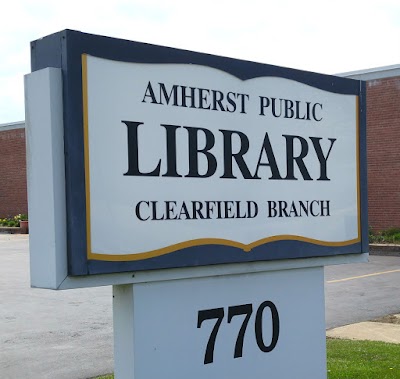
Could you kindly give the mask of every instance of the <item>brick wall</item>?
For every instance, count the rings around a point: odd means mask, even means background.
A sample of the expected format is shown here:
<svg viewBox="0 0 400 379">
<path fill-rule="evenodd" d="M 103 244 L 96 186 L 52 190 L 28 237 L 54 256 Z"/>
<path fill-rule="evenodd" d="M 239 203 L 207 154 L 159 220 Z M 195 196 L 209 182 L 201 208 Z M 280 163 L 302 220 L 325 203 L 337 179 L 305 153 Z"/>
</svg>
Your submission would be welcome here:
<svg viewBox="0 0 400 379">
<path fill-rule="evenodd" d="M 26 162 L 25 133 L 24 128 L 19 128 L 0 131 L 0 217 L 4 217 L 13 216 L 20 213 L 28 213 L 27 200 Z"/>
<path fill-rule="evenodd" d="M 369 224 L 375 230 L 380 230 L 392 227 L 400 227 L 400 77 L 371 80 L 367 82 L 367 136 L 368 174 Z"/>
</svg>

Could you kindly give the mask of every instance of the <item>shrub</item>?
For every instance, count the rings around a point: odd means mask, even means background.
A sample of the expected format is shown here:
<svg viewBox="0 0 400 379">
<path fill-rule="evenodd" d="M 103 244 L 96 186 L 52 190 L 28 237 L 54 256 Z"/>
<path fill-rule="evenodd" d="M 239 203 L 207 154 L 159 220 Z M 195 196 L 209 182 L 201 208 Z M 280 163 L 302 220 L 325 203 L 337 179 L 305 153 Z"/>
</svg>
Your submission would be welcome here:
<svg viewBox="0 0 400 379">
<path fill-rule="evenodd" d="M 400 234 L 400 228 L 389 228 L 389 229 L 382 231 L 382 235 L 388 237 L 395 236 L 393 235 Z"/>
<path fill-rule="evenodd" d="M 13 217 L 4 218 L 0 218 L 0 226 L 7 227 L 19 227 L 20 225 L 20 221 L 28 220 L 28 216 L 25 214 L 19 214 Z"/>
<path fill-rule="evenodd" d="M 400 232 L 398 233 L 393 234 L 392 239 L 393 237 L 393 242 L 400 242 Z"/>
<path fill-rule="evenodd" d="M 370 227 L 369 232 L 369 242 L 372 243 L 400 243 L 400 228 L 396 227 L 394 227 L 378 232 L 374 232 Z"/>
</svg>

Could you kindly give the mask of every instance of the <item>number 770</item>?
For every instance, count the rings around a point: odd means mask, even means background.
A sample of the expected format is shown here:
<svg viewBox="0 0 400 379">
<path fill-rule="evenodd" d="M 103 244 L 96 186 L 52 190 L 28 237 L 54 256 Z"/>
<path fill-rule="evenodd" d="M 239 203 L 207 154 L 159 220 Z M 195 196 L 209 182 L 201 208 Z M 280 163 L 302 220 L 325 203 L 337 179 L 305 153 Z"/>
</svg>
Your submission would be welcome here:
<svg viewBox="0 0 400 379">
<path fill-rule="evenodd" d="M 256 313 L 254 326 L 257 345 L 262 352 L 269 352 L 273 350 L 278 342 L 279 334 L 279 315 L 276 306 L 270 301 L 264 301 L 258 308 Z M 201 328 L 203 321 L 215 319 L 217 320 L 211 332 L 206 348 L 204 360 L 204 364 L 213 363 L 215 342 L 217 335 L 225 314 L 224 308 L 207 309 L 198 311 L 197 328 Z M 230 323 L 234 316 L 245 315 L 237 337 L 234 353 L 234 358 L 242 357 L 244 336 L 253 311 L 253 304 L 242 304 L 244 305 L 229 306 L 227 322 Z M 267 307 L 270 309 L 272 320 L 272 338 L 270 344 L 266 345 L 263 339 L 262 320 L 264 311 Z"/>
</svg>

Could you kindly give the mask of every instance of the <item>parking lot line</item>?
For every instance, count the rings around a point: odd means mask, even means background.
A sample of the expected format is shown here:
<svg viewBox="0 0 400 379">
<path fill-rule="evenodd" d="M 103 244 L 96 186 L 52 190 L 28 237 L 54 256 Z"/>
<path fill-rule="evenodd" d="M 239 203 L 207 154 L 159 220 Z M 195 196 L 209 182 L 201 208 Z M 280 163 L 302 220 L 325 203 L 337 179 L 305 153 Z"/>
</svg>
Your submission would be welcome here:
<svg viewBox="0 0 400 379">
<path fill-rule="evenodd" d="M 358 276 L 350 277 L 336 280 L 332 280 L 325 282 L 329 284 L 333 283 L 342 282 L 358 279 L 369 277 L 383 275 L 398 272 L 400 272 L 400 269 L 395 269 L 397 270 L 391 270 L 387 271 L 379 272 L 368 274 Z"/>
</svg>

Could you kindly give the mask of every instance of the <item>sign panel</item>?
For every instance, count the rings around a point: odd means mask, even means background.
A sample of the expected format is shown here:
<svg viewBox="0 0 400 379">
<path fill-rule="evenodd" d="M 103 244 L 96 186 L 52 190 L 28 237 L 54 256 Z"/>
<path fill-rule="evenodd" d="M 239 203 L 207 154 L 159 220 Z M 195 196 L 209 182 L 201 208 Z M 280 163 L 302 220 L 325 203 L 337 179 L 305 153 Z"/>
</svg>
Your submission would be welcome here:
<svg viewBox="0 0 400 379">
<path fill-rule="evenodd" d="M 69 275 L 79 275 L 138 270 L 359 253 L 366 252 L 365 105 L 363 87 L 360 82 L 243 61 L 65 31 L 33 43 L 33 69 L 39 69 L 58 59 L 64 75 L 64 109 Z"/>
<path fill-rule="evenodd" d="M 135 338 L 133 361 L 128 361 L 134 377 L 203 378 L 242 378 L 248 376 L 255 379 L 269 377 L 277 379 L 298 378 L 326 378 L 326 368 L 323 267 L 309 269 L 286 270 L 262 273 L 139 284 L 134 284 L 133 317 L 126 319 L 126 324 L 118 326 L 120 330 L 132 330 Z M 119 348 L 132 346 L 128 344 Z"/>
</svg>

